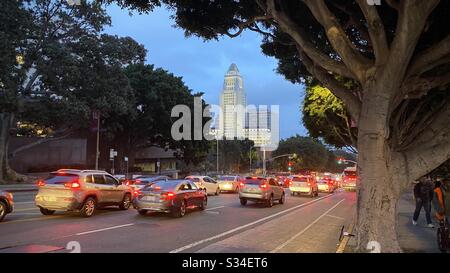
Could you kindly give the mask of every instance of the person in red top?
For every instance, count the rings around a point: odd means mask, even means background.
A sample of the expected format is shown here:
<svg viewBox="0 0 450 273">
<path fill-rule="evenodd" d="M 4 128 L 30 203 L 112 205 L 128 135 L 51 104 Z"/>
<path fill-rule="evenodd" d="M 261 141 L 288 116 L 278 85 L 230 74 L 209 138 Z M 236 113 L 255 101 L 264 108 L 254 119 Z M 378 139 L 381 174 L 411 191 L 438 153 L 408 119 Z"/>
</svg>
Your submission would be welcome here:
<svg viewBox="0 0 450 273">
<path fill-rule="evenodd" d="M 448 224 L 448 219 L 450 216 L 450 177 L 448 174 L 442 181 L 440 186 L 435 188 L 434 191 L 433 206 L 436 212 L 436 217 L 439 222 L 446 220 Z"/>
</svg>

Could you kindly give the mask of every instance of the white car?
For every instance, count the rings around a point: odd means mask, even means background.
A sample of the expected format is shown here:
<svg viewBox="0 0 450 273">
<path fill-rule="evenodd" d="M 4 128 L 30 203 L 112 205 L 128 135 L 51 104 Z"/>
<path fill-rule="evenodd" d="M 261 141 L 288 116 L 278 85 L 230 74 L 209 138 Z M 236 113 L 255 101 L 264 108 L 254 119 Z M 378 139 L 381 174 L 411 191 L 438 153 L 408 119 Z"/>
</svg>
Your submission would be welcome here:
<svg viewBox="0 0 450 273">
<path fill-rule="evenodd" d="M 234 175 L 222 175 L 217 178 L 217 181 L 219 185 L 220 191 L 233 192 L 239 192 L 239 184 L 245 180 L 242 177 Z"/>
<path fill-rule="evenodd" d="M 191 180 L 193 182 L 201 189 L 203 189 L 207 194 L 212 195 L 218 195 L 220 194 L 220 190 L 219 185 L 214 179 L 208 176 L 187 176 L 185 179 Z"/>
</svg>

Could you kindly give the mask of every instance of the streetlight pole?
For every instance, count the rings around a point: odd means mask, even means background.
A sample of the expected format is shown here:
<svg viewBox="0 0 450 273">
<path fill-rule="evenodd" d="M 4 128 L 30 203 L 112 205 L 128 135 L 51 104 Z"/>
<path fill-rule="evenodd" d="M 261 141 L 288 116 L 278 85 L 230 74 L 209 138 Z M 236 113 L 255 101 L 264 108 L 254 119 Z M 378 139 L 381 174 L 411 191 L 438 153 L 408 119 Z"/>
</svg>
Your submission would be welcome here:
<svg viewBox="0 0 450 273">
<path fill-rule="evenodd" d="M 252 166 L 252 153 L 251 155 L 252 149 L 255 147 L 251 146 L 249 152 L 249 171 L 251 174 Z"/>
<path fill-rule="evenodd" d="M 216 170 L 218 176 L 219 173 L 219 142 L 218 135 L 216 135 Z"/>
<path fill-rule="evenodd" d="M 95 116 L 97 119 L 97 130 L 96 147 L 96 154 L 95 169 L 98 170 L 99 168 L 99 157 L 100 153 L 99 149 L 100 131 L 100 112 L 98 111 L 95 112 Z"/>
<path fill-rule="evenodd" d="M 266 174 L 266 152 L 265 147 L 261 147 L 263 148 L 263 176 L 267 175 Z"/>
</svg>

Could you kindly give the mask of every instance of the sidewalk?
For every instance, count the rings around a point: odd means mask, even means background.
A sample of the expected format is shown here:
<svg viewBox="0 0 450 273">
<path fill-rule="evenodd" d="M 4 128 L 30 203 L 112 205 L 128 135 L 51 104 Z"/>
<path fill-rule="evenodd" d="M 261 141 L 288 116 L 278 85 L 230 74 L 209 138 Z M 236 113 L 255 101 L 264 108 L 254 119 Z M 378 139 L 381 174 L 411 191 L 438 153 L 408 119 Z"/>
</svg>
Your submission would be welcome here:
<svg viewBox="0 0 450 273">
<path fill-rule="evenodd" d="M 437 228 L 430 228 L 426 227 L 425 213 L 422 209 L 417 226 L 413 226 L 412 222 L 412 218 L 415 208 L 415 204 L 412 193 L 407 194 L 403 195 L 398 204 L 397 230 L 399 243 L 405 254 L 406 253 L 440 253 L 437 247 L 436 236 Z M 347 245 L 345 251 L 347 253 L 351 253 L 356 246 L 356 239 L 352 236 Z M 434 222 L 434 211 L 432 211 L 432 218 Z M 436 222 L 433 223 L 437 226 Z"/>
<path fill-rule="evenodd" d="M 397 222 L 398 234 L 398 238 L 400 245 L 405 253 L 440 253 L 437 246 L 436 237 L 436 228 L 433 229 L 426 227 L 425 212 L 422 210 L 419 218 L 417 227 L 412 225 L 412 218 L 415 208 L 415 204 L 412 193 L 410 194 L 405 194 L 398 203 L 398 218 Z M 432 220 L 435 221 L 434 212 L 432 209 Z M 436 222 L 433 223 L 437 226 Z"/>
</svg>

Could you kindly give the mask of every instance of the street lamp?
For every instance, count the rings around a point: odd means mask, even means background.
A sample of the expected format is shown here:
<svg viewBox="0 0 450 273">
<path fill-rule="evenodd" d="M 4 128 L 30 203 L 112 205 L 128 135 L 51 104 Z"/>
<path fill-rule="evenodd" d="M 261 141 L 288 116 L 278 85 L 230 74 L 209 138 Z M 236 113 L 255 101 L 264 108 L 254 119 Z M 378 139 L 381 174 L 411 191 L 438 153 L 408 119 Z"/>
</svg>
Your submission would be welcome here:
<svg viewBox="0 0 450 273">
<path fill-rule="evenodd" d="M 253 148 L 256 148 L 253 146 L 251 146 L 249 150 L 249 171 L 251 174 L 252 168 L 252 153 L 251 153 Z"/>
</svg>

